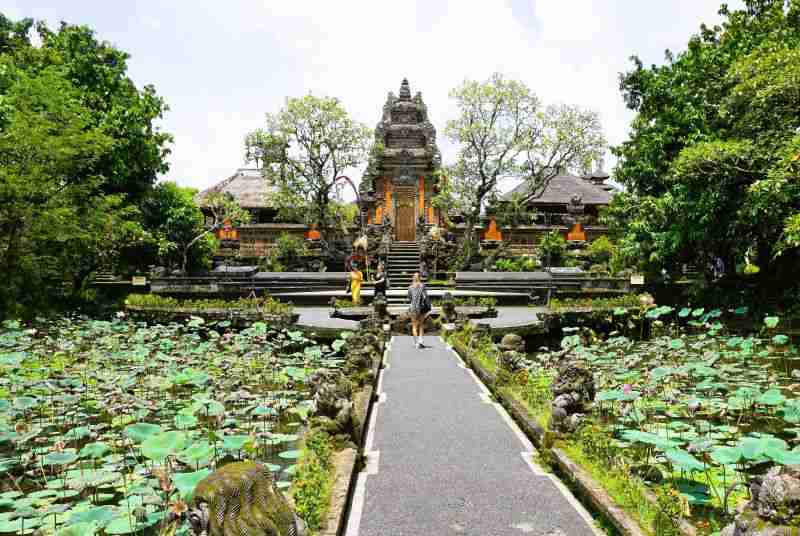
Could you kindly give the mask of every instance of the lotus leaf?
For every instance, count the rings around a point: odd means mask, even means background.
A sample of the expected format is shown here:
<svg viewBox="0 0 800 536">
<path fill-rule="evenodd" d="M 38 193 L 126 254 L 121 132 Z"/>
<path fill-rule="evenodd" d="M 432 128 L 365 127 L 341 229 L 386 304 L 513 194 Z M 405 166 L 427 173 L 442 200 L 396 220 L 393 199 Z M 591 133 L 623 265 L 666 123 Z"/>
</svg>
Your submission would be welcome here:
<svg viewBox="0 0 800 536">
<path fill-rule="evenodd" d="M 788 448 L 786 442 L 773 436 L 765 435 L 758 437 L 745 437 L 740 440 L 737 446 L 740 450 L 744 458 L 751 461 L 758 461 L 770 458 L 780 457 Z"/>
<path fill-rule="evenodd" d="M 184 433 L 176 431 L 169 431 L 148 437 L 141 445 L 142 454 L 150 460 L 159 461 L 171 455 L 175 455 L 185 447 L 186 437 Z"/>
<path fill-rule="evenodd" d="M 125 429 L 125 434 L 137 443 L 141 443 L 151 436 L 155 435 L 161 432 L 162 428 L 158 425 L 149 423 L 137 423 L 127 426 Z"/>
<path fill-rule="evenodd" d="M 177 473 L 172 475 L 173 482 L 179 492 L 182 499 L 187 502 L 191 500 L 195 489 L 198 483 L 212 473 L 210 469 L 203 469 L 198 471 L 189 473 Z"/>
<path fill-rule="evenodd" d="M 101 442 L 93 442 L 95 443 L 90 443 L 84 446 L 79 453 L 79 456 L 82 458 L 89 457 L 95 459 L 101 458 L 110 451 L 110 447 L 106 444 Z"/>
<path fill-rule="evenodd" d="M 704 464 L 698 460 L 688 452 L 682 449 L 673 448 L 665 451 L 666 456 L 675 466 L 687 471 L 704 471 L 706 468 Z"/>
<path fill-rule="evenodd" d="M 239 451 L 243 449 L 248 442 L 252 440 L 251 436 L 245 435 L 232 435 L 228 436 L 224 436 L 222 439 L 223 443 L 223 447 L 228 450 Z"/>
<path fill-rule="evenodd" d="M 67 465 L 77 460 L 78 456 L 73 449 L 69 449 L 61 452 L 54 452 L 45 456 L 43 462 L 44 464 L 49 465 Z"/>
<path fill-rule="evenodd" d="M 56 536 L 92 536 L 96 534 L 100 527 L 99 528 L 95 522 L 85 522 L 71 525 L 60 529 L 56 534 Z"/>
<path fill-rule="evenodd" d="M 714 461 L 722 465 L 732 465 L 738 463 L 744 456 L 741 449 L 727 446 L 722 446 L 714 449 L 710 455 Z"/>
</svg>

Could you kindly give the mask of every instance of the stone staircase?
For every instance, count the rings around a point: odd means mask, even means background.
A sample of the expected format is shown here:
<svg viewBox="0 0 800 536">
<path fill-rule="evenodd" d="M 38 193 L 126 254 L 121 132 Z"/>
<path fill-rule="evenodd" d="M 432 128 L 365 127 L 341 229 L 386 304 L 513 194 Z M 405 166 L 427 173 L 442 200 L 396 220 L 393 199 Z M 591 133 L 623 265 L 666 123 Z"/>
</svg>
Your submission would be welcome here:
<svg viewBox="0 0 800 536">
<path fill-rule="evenodd" d="M 416 241 L 394 241 L 387 257 L 387 264 L 386 268 L 390 284 L 390 290 L 395 291 L 405 291 L 411 283 L 413 274 L 419 270 L 420 258 L 420 248 Z M 405 293 L 401 296 L 389 296 L 387 300 L 389 304 L 397 304 L 406 302 Z"/>
</svg>

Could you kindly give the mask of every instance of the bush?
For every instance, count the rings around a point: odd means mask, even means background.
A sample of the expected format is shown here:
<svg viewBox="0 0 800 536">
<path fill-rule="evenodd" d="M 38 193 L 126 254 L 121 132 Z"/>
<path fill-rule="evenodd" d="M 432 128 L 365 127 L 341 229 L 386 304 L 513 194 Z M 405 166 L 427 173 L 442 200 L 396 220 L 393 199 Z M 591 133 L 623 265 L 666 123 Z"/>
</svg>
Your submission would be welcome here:
<svg viewBox="0 0 800 536">
<path fill-rule="evenodd" d="M 306 523 L 310 529 L 315 531 L 320 529 L 330 504 L 331 494 L 335 476 L 333 462 L 334 449 L 330 436 L 322 431 L 314 430 L 306 436 L 302 459 L 298 465 L 297 471 L 292 488 L 292 493 L 297 513 Z"/>
<path fill-rule="evenodd" d="M 539 245 L 542 252 L 542 259 L 549 259 L 549 266 L 559 266 L 563 263 L 566 252 L 566 241 L 556 229 L 543 236 Z"/>
<path fill-rule="evenodd" d="M 298 265 L 302 257 L 307 256 L 309 251 L 304 238 L 301 236 L 293 235 L 285 232 L 280 235 L 276 241 L 276 246 L 262 260 L 260 266 L 267 271 L 278 272 L 282 272 L 290 270 Z"/>
<path fill-rule="evenodd" d="M 502 259 L 497 260 L 494 265 L 494 270 L 500 272 L 527 272 L 539 270 L 541 266 L 541 262 L 534 257 L 530 256 L 520 256 L 522 257 Z"/>
<path fill-rule="evenodd" d="M 608 264 L 612 257 L 616 252 L 616 247 L 607 236 L 601 236 L 592 241 L 587 249 L 587 253 L 593 264 Z"/>
<path fill-rule="evenodd" d="M 257 298 L 241 298 L 236 300 L 210 299 L 184 300 L 152 294 L 130 294 L 125 301 L 126 305 L 137 307 L 172 310 L 188 309 L 207 310 L 258 310 L 264 313 L 277 315 L 290 314 L 293 310 L 292 306 L 271 297 Z"/>
</svg>

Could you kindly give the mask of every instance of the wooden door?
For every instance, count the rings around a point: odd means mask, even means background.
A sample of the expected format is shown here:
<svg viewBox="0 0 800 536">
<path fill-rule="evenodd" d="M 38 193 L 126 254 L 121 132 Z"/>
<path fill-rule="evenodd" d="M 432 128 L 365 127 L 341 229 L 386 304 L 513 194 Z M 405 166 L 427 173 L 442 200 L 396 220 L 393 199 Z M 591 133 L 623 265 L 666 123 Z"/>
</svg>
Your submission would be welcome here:
<svg viewBox="0 0 800 536">
<path fill-rule="evenodd" d="M 401 241 L 414 241 L 416 238 L 416 229 L 415 206 L 414 197 L 406 195 L 397 196 L 396 220 L 396 240 Z"/>
</svg>

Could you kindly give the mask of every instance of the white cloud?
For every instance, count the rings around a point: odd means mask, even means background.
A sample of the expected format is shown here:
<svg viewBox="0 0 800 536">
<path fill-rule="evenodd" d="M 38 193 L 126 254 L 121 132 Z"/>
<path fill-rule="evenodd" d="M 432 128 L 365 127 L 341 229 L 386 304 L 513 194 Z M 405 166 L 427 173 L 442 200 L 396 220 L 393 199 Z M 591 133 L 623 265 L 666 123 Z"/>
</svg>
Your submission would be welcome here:
<svg viewBox="0 0 800 536">
<path fill-rule="evenodd" d="M 141 19 L 142 24 L 151 30 L 158 31 L 161 27 L 161 22 L 158 18 L 150 16 L 143 16 Z"/>
<path fill-rule="evenodd" d="M 484 79 L 496 71 L 524 81 L 547 103 L 566 102 L 600 111 L 609 142 L 617 144 L 624 140 L 632 116 L 625 108 L 618 90 L 618 73 L 630 68 L 629 55 L 640 54 L 646 64 L 662 61 L 664 48 L 681 49 L 702 22 L 715 23 L 720 0 L 412 0 L 395 1 L 357 0 L 180 0 L 110 5 L 99 0 L 9 0 L 22 15 L 90 24 L 102 39 L 110 40 L 131 54 L 130 71 L 137 84 L 152 83 L 171 106 L 161 126 L 176 137 L 167 178 L 202 188 L 225 178 L 242 162 L 244 134 L 262 124 L 264 113 L 278 111 L 286 98 L 311 92 L 339 97 L 353 117 L 374 127 L 388 91 L 397 92 L 401 79 L 408 76 L 413 91 L 422 91 L 446 161 L 455 153 L 441 134 L 446 120 L 455 113 L 447 92 L 466 78 Z M 131 27 L 126 20 L 141 22 Z"/>
</svg>

